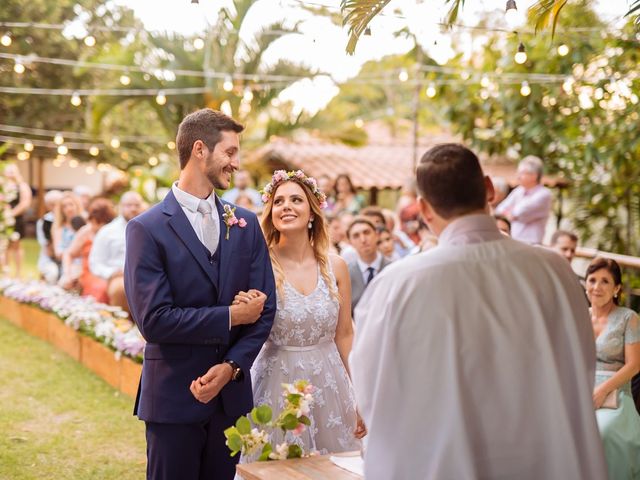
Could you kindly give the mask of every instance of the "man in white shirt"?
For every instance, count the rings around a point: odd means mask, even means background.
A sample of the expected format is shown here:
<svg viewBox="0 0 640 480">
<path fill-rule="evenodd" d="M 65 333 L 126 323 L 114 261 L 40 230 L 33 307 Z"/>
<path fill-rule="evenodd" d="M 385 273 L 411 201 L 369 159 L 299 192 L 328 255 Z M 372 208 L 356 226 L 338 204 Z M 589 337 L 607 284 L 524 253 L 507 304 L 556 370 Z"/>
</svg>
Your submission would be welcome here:
<svg viewBox="0 0 640 480">
<path fill-rule="evenodd" d="M 378 234 L 374 225 L 367 217 L 362 216 L 354 218 L 347 231 L 347 236 L 357 255 L 356 260 L 348 263 L 351 280 L 352 298 L 352 310 L 354 310 L 366 288 L 376 275 L 391 262 L 385 258 L 377 249 Z"/>
<path fill-rule="evenodd" d="M 372 281 L 355 311 L 358 322 L 350 363 L 358 407 L 369 432 L 365 453 L 365 477 L 369 480 L 410 479 L 569 479 L 596 480 L 608 478 L 592 400 L 595 371 L 595 343 L 585 296 L 568 263 L 553 252 L 509 239 L 498 230 L 488 210 L 494 187 L 484 175 L 475 154 L 459 144 L 442 144 L 426 152 L 417 169 L 421 214 L 431 231 L 439 237 L 438 247 L 392 264 Z"/>
<path fill-rule="evenodd" d="M 511 235 L 514 239 L 531 244 L 539 244 L 543 241 L 546 225 L 552 208 L 552 196 L 550 191 L 541 184 L 543 169 L 543 162 L 536 156 L 527 156 L 518 164 L 518 178 L 519 186 L 512 191 L 496 208 L 495 213 L 506 217 L 511 223 Z"/>
<path fill-rule="evenodd" d="M 129 191 L 122 195 L 119 205 L 119 216 L 99 230 L 95 236 L 89 257 L 89 265 L 91 273 L 108 281 L 107 294 L 110 304 L 119 306 L 128 311 L 129 309 L 124 290 L 124 282 L 123 275 L 125 260 L 125 230 L 128 222 L 143 211 L 143 199 L 137 192 Z"/>
</svg>

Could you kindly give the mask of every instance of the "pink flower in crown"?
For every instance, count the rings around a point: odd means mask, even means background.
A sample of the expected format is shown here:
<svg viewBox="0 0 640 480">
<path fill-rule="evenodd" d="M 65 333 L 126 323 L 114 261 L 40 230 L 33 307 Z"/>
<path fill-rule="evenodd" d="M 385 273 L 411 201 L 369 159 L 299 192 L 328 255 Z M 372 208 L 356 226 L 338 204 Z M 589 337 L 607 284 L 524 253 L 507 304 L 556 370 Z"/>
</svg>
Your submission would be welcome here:
<svg viewBox="0 0 640 480">
<path fill-rule="evenodd" d="M 263 203 L 267 203 L 269 201 L 270 195 L 267 193 L 263 193 L 261 198 Z"/>
<path fill-rule="evenodd" d="M 299 179 L 304 179 L 305 177 L 305 175 L 303 171 L 302 170 L 298 170 L 293 174 Z"/>
<path fill-rule="evenodd" d="M 282 170 L 278 170 L 274 172 L 273 179 L 273 183 L 277 183 L 279 182 L 288 180 L 288 175 L 286 171 Z"/>
</svg>

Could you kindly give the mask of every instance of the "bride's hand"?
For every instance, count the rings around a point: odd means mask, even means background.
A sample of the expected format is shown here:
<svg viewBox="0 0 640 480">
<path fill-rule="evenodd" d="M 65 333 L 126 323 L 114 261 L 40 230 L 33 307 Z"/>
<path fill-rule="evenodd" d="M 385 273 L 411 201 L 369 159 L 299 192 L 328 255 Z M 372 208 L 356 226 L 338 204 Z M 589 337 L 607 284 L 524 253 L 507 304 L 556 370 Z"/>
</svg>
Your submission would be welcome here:
<svg viewBox="0 0 640 480">
<path fill-rule="evenodd" d="M 357 439 L 361 439 L 365 436 L 367 435 L 367 430 L 366 426 L 359 413 L 358 411 L 357 414 L 356 427 L 354 431 L 354 435 Z"/>
<path fill-rule="evenodd" d="M 232 305 L 238 305 L 241 303 L 248 303 L 254 298 L 260 297 L 260 292 L 254 289 L 247 291 L 249 292 L 240 291 L 234 298 Z"/>
</svg>

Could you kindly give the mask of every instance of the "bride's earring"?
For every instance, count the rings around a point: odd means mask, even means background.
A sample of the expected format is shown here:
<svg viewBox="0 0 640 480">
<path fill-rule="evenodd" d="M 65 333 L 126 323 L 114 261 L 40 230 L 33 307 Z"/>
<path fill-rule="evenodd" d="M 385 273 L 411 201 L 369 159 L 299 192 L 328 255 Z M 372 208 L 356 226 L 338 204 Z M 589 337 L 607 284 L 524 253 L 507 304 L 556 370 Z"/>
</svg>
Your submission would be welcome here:
<svg viewBox="0 0 640 480">
<path fill-rule="evenodd" d="M 309 230 L 313 228 L 313 220 L 309 220 L 308 224 L 308 228 Z"/>
</svg>

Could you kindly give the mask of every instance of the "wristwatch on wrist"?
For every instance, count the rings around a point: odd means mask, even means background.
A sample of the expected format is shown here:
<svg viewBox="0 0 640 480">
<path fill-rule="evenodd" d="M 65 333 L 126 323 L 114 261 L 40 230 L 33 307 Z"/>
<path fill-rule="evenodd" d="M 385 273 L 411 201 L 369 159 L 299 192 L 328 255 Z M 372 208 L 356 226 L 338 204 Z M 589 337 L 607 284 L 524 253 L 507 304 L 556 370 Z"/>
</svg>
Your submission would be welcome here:
<svg viewBox="0 0 640 480">
<path fill-rule="evenodd" d="M 223 362 L 229 364 L 232 368 L 232 375 L 231 380 L 235 382 L 241 381 L 243 377 L 243 373 L 242 370 L 238 364 L 232 360 L 226 360 Z"/>
</svg>

